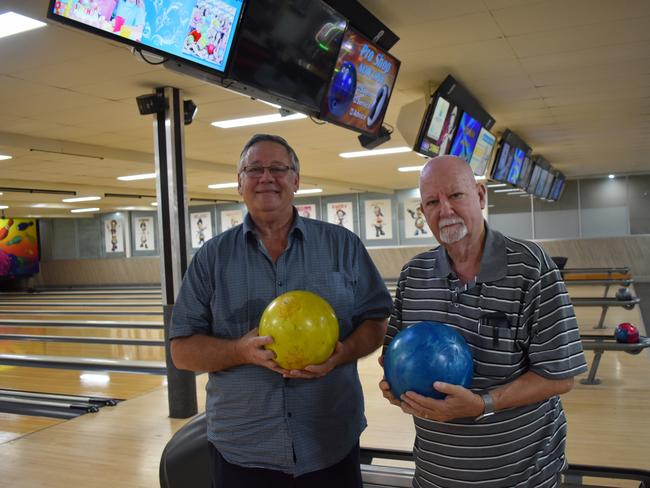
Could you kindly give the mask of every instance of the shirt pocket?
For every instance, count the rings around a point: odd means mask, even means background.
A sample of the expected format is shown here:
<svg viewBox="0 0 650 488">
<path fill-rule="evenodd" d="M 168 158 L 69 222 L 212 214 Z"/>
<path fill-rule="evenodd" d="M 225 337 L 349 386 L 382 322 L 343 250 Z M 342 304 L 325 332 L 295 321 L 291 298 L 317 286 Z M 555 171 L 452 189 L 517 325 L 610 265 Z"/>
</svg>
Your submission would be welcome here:
<svg viewBox="0 0 650 488">
<path fill-rule="evenodd" d="M 488 319 L 484 317 L 478 320 L 478 342 L 475 346 L 474 351 L 475 373 L 479 376 L 490 378 L 508 378 L 522 365 L 523 355 L 523 350 L 518 342 L 517 329 L 506 316 Z"/>
<path fill-rule="evenodd" d="M 333 308 L 339 322 L 340 331 L 339 333 L 340 339 L 343 339 L 351 333 L 352 329 L 351 319 L 354 307 L 354 289 L 352 279 L 344 273 L 340 272 L 326 272 L 315 275 L 307 276 L 305 289 L 316 294 L 326 300 Z"/>
</svg>

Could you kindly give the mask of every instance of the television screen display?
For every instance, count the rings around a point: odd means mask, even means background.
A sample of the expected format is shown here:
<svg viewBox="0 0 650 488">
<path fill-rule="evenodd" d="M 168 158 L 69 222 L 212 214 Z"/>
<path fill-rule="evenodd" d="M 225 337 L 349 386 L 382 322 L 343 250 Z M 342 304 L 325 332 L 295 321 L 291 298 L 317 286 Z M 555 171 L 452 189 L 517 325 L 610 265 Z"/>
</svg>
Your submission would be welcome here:
<svg viewBox="0 0 650 488">
<path fill-rule="evenodd" d="M 526 189 L 527 192 L 533 194 L 542 173 L 543 167 L 535 163 L 531 163 L 533 168 L 531 172 L 531 176 L 528 185 Z"/>
<path fill-rule="evenodd" d="M 549 176 L 550 170 L 542 167 L 540 170 L 540 175 L 538 180 L 533 191 L 534 195 L 540 198 L 544 198 L 544 190 L 546 186 L 547 180 Z"/>
<path fill-rule="evenodd" d="M 226 71 L 242 11 L 244 0 L 50 0 L 48 18 L 163 56 L 221 75 Z"/>
<path fill-rule="evenodd" d="M 496 163 L 493 170 L 492 178 L 497 181 L 506 182 L 506 178 L 510 163 L 514 152 L 514 148 L 511 148 L 510 144 L 503 142 L 499 150 L 497 157 Z"/>
<path fill-rule="evenodd" d="M 0 218 L 0 279 L 13 278 L 33 275 L 39 271 L 39 252 L 38 229 L 37 221 L 34 219 L 22 219 Z"/>
<path fill-rule="evenodd" d="M 560 198 L 563 192 L 565 184 L 565 178 L 562 173 L 558 173 L 554 181 L 548 198 L 551 200 L 556 201 Z"/>
<path fill-rule="evenodd" d="M 506 177 L 507 182 L 516 185 L 520 175 L 525 155 L 524 151 L 519 148 L 514 148 L 514 155 L 509 169 L 507 179 Z"/>
<path fill-rule="evenodd" d="M 228 81 L 232 81 L 234 90 L 250 92 L 253 97 L 268 101 L 273 101 L 307 114 L 318 116 L 337 57 L 347 23 L 345 18 L 321 0 L 285 0 L 281 2 L 273 0 L 256 0 L 249 3 L 243 17 L 228 74 Z"/>
<path fill-rule="evenodd" d="M 481 176 L 485 175 L 492 153 L 496 141 L 496 137 L 484 128 L 481 128 L 470 162 L 470 165 L 473 171 L 476 176 Z"/>
<path fill-rule="evenodd" d="M 549 170 L 543 187 L 541 191 L 540 197 L 542 198 L 546 198 L 546 199 L 550 198 L 550 194 L 552 186 L 556 177 L 556 172 L 552 170 Z"/>
<path fill-rule="evenodd" d="M 360 34 L 348 27 L 343 38 L 326 96 L 322 103 L 321 118 L 347 128 L 371 135 L 376 135 L 380 130 L 401 62 L 384 51 Z"/>
<path fill-rule="evenodd" d="M 531 159 L 529 157 L 525 157 L 523 162 L 521 171 L 520 172 L 518 180 L 517 178 L 516 186 L 522 189 L 527 189 L 530 179 L 533 166 Z"/>
<path fill-rule="evenodd" d="M 468 113 L 464 112 L 461 117 L 458 129 L 456 132 L 449 154 L 460 157 L 470 164 L 472 156 L 481 128 L 480 123 Z"/>
</svg>

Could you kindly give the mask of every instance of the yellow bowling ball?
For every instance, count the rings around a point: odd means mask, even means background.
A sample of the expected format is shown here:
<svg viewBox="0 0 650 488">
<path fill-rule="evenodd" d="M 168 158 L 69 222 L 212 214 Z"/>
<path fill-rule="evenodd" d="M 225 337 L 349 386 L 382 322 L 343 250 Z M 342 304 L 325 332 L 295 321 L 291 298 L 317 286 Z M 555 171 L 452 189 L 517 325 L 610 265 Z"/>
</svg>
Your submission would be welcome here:
<svg viewBox="0 0 650 488">
<path fill-rule="evenodd" d="M 273 343 L 264 347 L 275 352 L 277 364 L 284 369 L 293 370 L 302 369 L 309 364 L 319 364 L 328 359 L 334 350 L 339 337 L 339 330 L 338 321 L 333 309 L 327 301 L 312 292 L 298 290 L 288 292 L 277 297 L 267 306 L 262 315 L 259 326 L 259 336 L 269 335 L 275 339 Z"/>
</svg>

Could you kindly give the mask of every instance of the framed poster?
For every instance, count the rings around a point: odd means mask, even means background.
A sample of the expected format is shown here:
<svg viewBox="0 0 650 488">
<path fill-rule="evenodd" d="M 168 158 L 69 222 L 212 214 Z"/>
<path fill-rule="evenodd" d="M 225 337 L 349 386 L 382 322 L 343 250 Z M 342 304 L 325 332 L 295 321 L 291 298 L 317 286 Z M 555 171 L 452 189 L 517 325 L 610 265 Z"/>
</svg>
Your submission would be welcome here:
<svg viewBox="0 0 650 488">
<path fill-rule="evenodd" d="M 221 233 L 243 222 L 243 214 L 242 210 L 237 209 L 235 210 L 222 210 L 220 215 L 221 219 Z"/>
<path fill-rule="evenodd" d="M 105 250 L 106 254 L 117 253 L 121 253 L 125 252 L 124 241 L 124 223 L 122 217 L 115 214 L 111 214 L 103 218 Z"/>
<path fill-rule="evenodd" d="M 190 223 L 191 247 L 195 249 L 199 248 L 208 240 L 213 236 L 212 219 L 210 212 L 197 212 L 193 213 L 190 213 Z"/>
<path fill-rule="evenodd" d="M 298 213 L 301 217 L 315 219 L 317 218 L 316 209 L 316 205 L 312 203 L 308 204 L 295 204 L 295 208 L 296 208 Z"/>
<path fill-rule="evenodd" d="M 334 224 L 343 226 L 353 232 L 354 232 L 354 224 L 353 226 L 354 216 L 352 202 L 336 202 L 327 204 L 327 221 Z"/>
<path fill-rule="evenodd" d="M 150 216 L 146 217 L 142 216 L 135 219 L 135 239 L 134 243 L 135 251 L 155 251 L 156 247 L 155 238 L 155 230 L 154 217 Z"/>
<path fill-rule="evenodd" d="M 432 236 L 420 207 L 420 198 L 409 198 L 404 201 L 404 224 L 405 238 L 427 238 Z"/>
<path fill-rule="evenodd" d="M 367 200 L 364 202 L 365 230 L 366 239 L 372 240 L 377 239 L 389 240 L 393 238 L 391 199 L 379 199 L 377 200 Z"/>
</svg>

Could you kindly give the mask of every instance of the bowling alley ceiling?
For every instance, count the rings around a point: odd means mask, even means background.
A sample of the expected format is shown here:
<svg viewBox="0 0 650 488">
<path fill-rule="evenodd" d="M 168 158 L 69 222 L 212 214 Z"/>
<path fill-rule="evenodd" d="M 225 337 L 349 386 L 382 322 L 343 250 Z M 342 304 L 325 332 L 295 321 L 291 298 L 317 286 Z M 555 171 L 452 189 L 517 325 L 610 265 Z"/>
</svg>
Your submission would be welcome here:
<svg viewBox="0 0 650 488">
<path fill-rule="evenodd" d="M 301 187 L 323 189 L 322 196 L 363 191 L 392 192 L 417 186 L 417 173 L 398 173 L 397 167 L 423 164 L 423 158 L 411 153 L 343 160 L 338 153 L 361 150 L 356 133 L 330 124 L 318 125 L 309 119 L 231 129 L 213 128 L 212 121 L 275 113 L 273 108 L 216 86 L 139 61 L 126 46 L 46 21 L 47 0 L 2 0 L 0 14 L 10 10 L 49 23 L 46 27 L 0 39 L 0 154 L 12 157 L 0 162 L 0 188 L 0 205 L 8 205 L 7 216 L 72 216 L 69 210 L 89 203 L 64 203 L 60 200 L 69 196 L 98 195 L 103 199 L 91 204 L 105 212 L 123 208 L 148 208 L 155 199 L 155 180 L 121 182 L 117 176 L 154 172 L 152 117 L 139 115 L 134 98 L 161 86 L 176 86 L 200 108 L 194 122 L 185 128 L 188 191 L 192 205 L 218 200 L 238 200 L 236 190 L 210 190 L 207 184 L 235 182 L 235 166 L 241 147 L 254 131 L 282 134 L 296 149 L 301 161 Z M 466 87 L 496 120 L 493 133 L 510 128 L 570 178 L 617 174 L 650 173 L 650 1 L 639 0 L 361 0 L 362 4 L 401 38 L 391 51 L 402 63 L 385 122 L 394 128 L 401 107 L 425 96 L 450 73 Z M 408 145 L 397 129 L 382 148 Z M 32 190 L 57 190 L 58 194 L 36 192 Z"/>
</svg>

